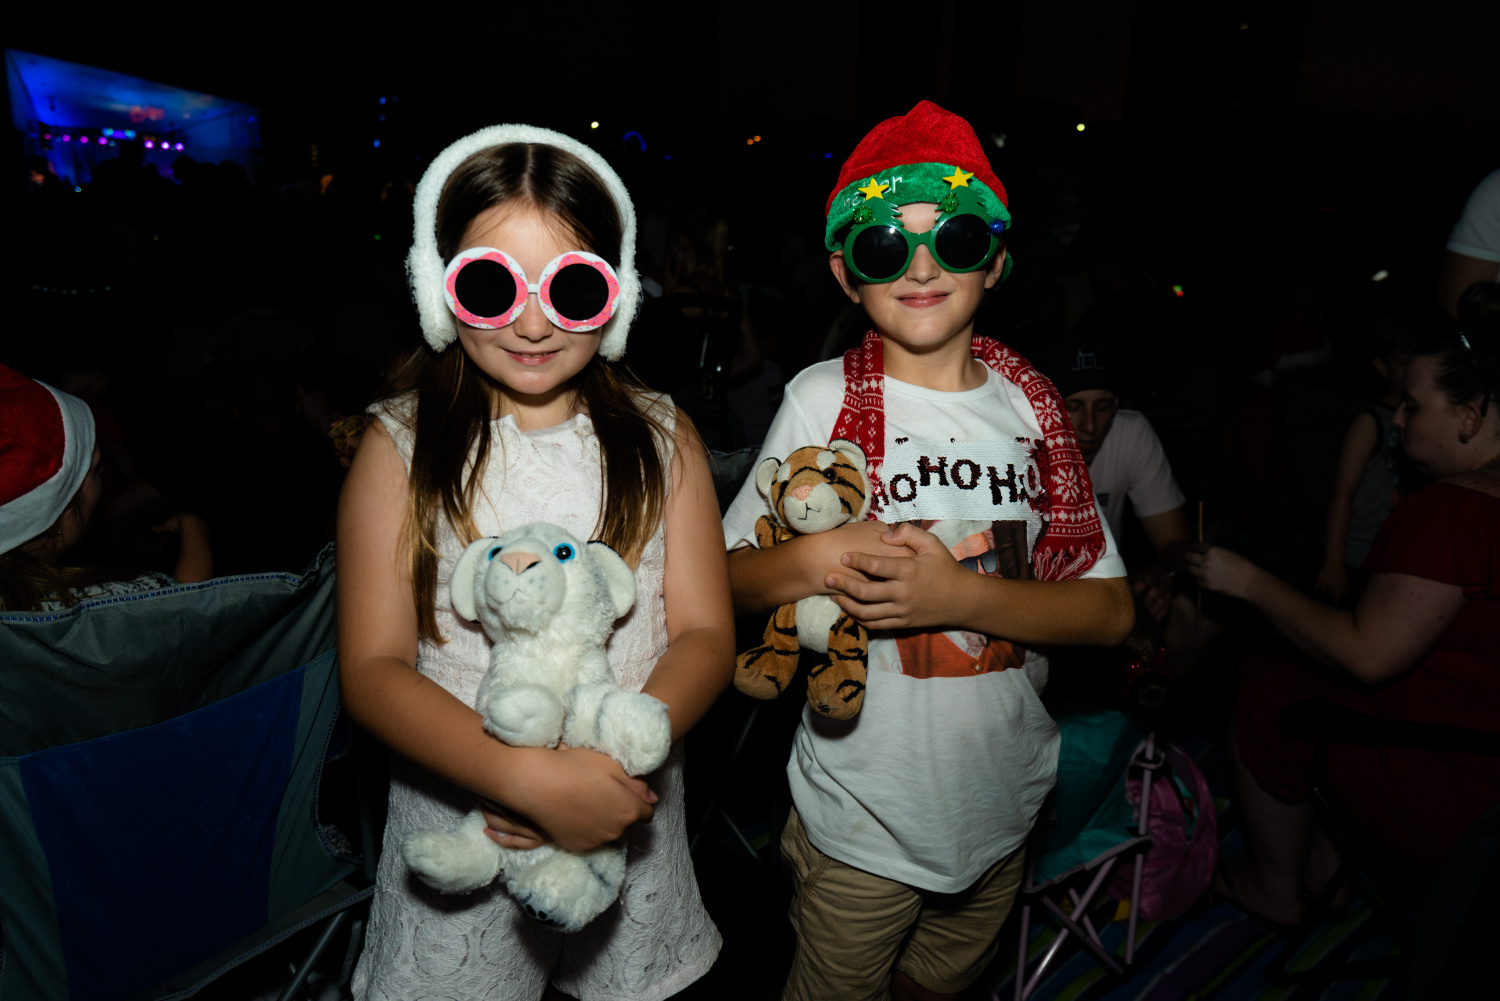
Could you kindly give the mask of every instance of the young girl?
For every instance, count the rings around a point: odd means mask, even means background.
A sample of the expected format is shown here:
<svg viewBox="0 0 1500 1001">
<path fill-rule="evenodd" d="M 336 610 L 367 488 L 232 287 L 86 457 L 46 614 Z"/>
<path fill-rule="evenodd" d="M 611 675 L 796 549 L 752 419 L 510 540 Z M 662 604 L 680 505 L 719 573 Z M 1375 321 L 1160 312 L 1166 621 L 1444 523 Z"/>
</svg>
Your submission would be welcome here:
<svg viewBox="0 0 1500 1001">
<path fill-rule="evenodd" d="M 641 295 L 633 266 L 636 217 L 624 185 L 600 156 L 569 137 L 527 126 L 503 125 L 465 137 L 436 157 L 417 188 L 415 237 L 407 267 L 428 345 L 397 376 L 352 464 L 339 512 L 339 634 L 343 695 L 350 714 L 395 751 L 390 806 L 367 942 L 354 981 L 355 997 L 403 999 L 431 995 L 499 999 L 556 997 L 559 989 L 579 998 L 667 998 L 708 970 L 721 940 L 700 903 L 684 836 L 679 753 L 647 779 L 628 777 L 610 757 L 580 748 L 512 748 L 489 736 L 472 706 L 490 646 L 479 628 L 454 616 L 448 577 L 467 542 L 533 521 L 549 521 L 611 545 L 636 567 L 637 601 L 611 637 L 607 655 L 618 682 L 667 703 L 675 741 L 689 729 L 727 683 L 733 671 L 732 615 L 715 496 L 703 448 L 689 424 L 663 399 L 644 393 L 615 368 Z M 630 852 L 622 900 L 577 934 L 565 937 L 527 917 L 498 884 L 465 896 L 440 897 L 407 873 L 398 848 L 410 829 L 455 826 L 478 798 L 484 801 L 492 838 L 506 847 L 530 848 L 549 839 L 578 851 L 624 836 Z"/>
</svg>

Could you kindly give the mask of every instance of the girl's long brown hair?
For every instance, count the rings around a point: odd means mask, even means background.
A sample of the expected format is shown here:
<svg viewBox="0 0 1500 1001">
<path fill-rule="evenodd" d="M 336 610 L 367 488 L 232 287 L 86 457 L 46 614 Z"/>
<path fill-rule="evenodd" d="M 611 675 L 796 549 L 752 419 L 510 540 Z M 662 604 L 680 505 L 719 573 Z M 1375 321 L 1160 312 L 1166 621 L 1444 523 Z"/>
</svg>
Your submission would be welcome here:
<svg viewBox="0 0 1500 1001">
<path fill-rule="evenodd" d="M 472 515 L 492 443 L 491 423 L 494 404 L 502 388 L 468 360 L 460 344 L 437 354 L 423 345 L 393 375 L 381 400 L 414 392 L 416 405 L 407 412 L 414 441 L 410 467 L 405 539 L 420 636 L 441 643 L 435 615 L 438 519 L 444 518 L 465 545 L 479 536 Z M 436 216 L 438 248 L 445 261 L 457 254 L 468 225 L 478 214 L 502 202 L 519 201 L 555 216 L 584 248 L 619 267 L 623 226 L 618 210 L 599 176 L 572 154 L 547 145 L 515 143 L 479 151 L 452 172 L 440 196 Z M 666 429 L 643 405 L 639 382 L 597 355 L 576 378 L 578 407 L 589 415 L 600 447 L 601 507 L 594 534 L 634 564 L 663 516 L 668 473 L 661 456 L 666 452 Z"/>
</svg>

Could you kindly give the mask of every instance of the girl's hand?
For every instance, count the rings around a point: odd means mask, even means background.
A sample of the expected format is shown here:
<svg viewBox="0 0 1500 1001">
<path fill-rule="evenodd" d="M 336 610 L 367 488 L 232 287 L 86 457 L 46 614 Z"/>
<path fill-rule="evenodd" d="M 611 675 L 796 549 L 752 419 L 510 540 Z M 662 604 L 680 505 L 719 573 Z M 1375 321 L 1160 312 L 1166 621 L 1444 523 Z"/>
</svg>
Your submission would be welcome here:
<svg viewBox="0 0 1500 1001">
<path fill-rule="evenodd" d="M 517 825 L 516 835 L 527 840 L 544 833 L 567 851 L 585 851 L 620 838 L 631 824 L 650 819 L 657 797 L 643 780 L 627 776 L 619 764 L 606 755 L 582 748 L 562 746 L 558 748 L 512 748 L 517 764 L 512 794 L 505 807 L 513 817 L 526 818 Z"/>
<path fill-rule="evenodd" d="M 533 822 L 519 814 L 507 810 L 498 804 L 483 798 L 480 803 L 480 809 L 484 816 L 487 824 L 484 834 L 502 847 L 525 850 L 549 843 L 552 839 Z"/>
<path fill-rule="evenodd" d="M 1264 571 L 1242 556 L 1223 548 L 1199 543 L 1186 556 L 1187 567 L 1202 588 L 1239 599 L 1247 599 L 1251 588 L 1255 581 Z"/>
<path fill-rule="evenodd" d="M 875 556 L 860 552 L 848 552 L 842 555 L 842 565 L 856 573 L 830 573 L 823 583 L 834 593 L 834 602 L 868 629 L 891 629 L 953 625 L 954 593 L 971 574 L 956 561 L 946 545 L 933 534 L 906 522 L 878 537 L 888 547 L 886 555 Z"/>
</svg>

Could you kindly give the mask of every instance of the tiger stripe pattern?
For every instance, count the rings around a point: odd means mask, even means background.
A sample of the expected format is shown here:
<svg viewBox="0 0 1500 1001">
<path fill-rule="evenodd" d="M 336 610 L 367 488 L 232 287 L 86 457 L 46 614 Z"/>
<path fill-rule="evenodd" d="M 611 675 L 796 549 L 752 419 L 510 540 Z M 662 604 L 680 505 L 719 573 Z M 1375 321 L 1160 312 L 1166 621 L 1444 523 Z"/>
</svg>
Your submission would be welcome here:
<svg viewBox="0 0 1500 1001">
<path fill-rule="evenodd" d="M 867 631 L 825 595 L 814 595 L 776 609 L 759 644 L 737 657 L 735 687 L 754 698 L 777 698 L 792 681 L 803 649 L 821 655 L 808 672 L 808 700 L 814 710 L 833 719 L 849 719 L 861 709 L 865 687 L 868 645 Z M 757 520 L 755 532 L 757 547 L 764 549 L 803 534 L 827 530 L 864 517 L 869 504 L 864 454 L 855 444 L 838 439 L 825 446 L 809 446 L 796 450 L 783 461 L 771 457 L 761 461 L 756 472 L 757 486 L 772 511 Z"/>
</svg>

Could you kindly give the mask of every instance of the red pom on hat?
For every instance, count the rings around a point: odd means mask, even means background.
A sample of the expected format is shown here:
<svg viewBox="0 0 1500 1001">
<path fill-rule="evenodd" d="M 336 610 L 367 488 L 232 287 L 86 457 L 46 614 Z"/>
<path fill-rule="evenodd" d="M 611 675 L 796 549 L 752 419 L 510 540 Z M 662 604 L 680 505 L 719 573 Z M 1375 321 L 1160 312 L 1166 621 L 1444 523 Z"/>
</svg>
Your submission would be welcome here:
<svg viewBox="0 0 1500 1001">
<path fill-rule="evenodd" d="M 825 205 L 825 215 L 829 212 L 837 195 L 849 185 L 898 166 L 928 163 L 953 164 L 971 172 L 1008 207 L 1008 199 L 1003 186 L 993 171 L 975 132 L 967 121 L 924 99 L 903 116 L 888 118 L 877 125 L 864 137 L 844 164 Z"/>
</svg>

